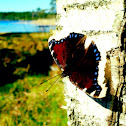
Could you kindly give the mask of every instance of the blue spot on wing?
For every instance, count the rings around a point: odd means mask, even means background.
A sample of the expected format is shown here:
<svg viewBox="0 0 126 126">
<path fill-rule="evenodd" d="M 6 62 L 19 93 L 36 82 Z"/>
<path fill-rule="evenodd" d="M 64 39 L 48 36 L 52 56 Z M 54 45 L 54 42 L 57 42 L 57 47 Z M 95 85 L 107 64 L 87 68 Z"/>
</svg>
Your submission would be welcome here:
<svg viewBox="0 0 126 126">
<path fill-rule="evenodd" d="M 97 57 L 96 60 L 100 60 L 100 57 Z"/>
<path fill-rule="evenodd" d="M 55 40 L 51 40 L 49 43 L 49 47 L 54 41 L 55 43 Z"/>
<path fill-rule="evenodd" d="M 71 33 L 69 37 L 70 39 L 71 37 Z"/>
<path fill-rule="evenodd" d="M 101 91 L 101 89 L 97 89 L 97 91 Z"/>
<path fill-rule="evenodd" d="M 74 33 L 72 33 L 72 37 L 74 37 Z"/>
<path fill-rule="evenodd" d="M 98 56 L 100 54 L 98 53 L 95 55 Z"/>
<path fill-rule="evenodd" d="M 74 37 L 75 37 L 76 39 L 77 35 L 76 33 Z"/>
<path fill-rule="evenodd" d="M 94 75 L 97 75 L 97 72 L 95 72 Z"/>
<path fill-rule="evenodd" d="M 49 42 L 49 47 L 51 44 L 51 42 Z"/>
<path fill-rule="evenodd" d="M 97 84 L 96 89 L 100 89 L 100 86 L 98 85 Z"/>
<path fill-rule="evenodd" d="M 94 85 L 97 85 L 97 83 L 94 83 Z"/>
<path fill-rule="evenodd" d="M 94 49 L 94 54 L 97 50 L 98 49 Z"/>
</svg>

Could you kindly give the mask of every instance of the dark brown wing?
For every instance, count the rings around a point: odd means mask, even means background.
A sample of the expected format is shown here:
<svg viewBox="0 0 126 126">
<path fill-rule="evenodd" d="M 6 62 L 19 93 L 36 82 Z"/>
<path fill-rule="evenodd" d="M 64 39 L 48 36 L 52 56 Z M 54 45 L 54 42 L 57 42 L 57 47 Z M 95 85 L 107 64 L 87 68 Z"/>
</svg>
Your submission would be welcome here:
<svg viewBox="0 0 126 126">
<path fill-rule="evenodd" d="M 57 65 L 65 71 L 69 66 L 71 63 L 72 59 L 72 55 L 75 49 L 76 49 L 76 45 L 84 35 L 75 33 L 71 33 L 68 37 L 65 38 L 58 41 L 57 41 L 54 39 L 49 42 L 49 47 L 52 55 Z"/>
<path fill-rule="evenodd" d="M 83 90 L 83 89 L 89 94 L 93 92 L 94 91 L 95 91 L 94 93 L 94 97 L 98 97 L 99 93 L 100 95 L 101 89 L 100 85 L 98 85 L 97 76 L 98 78 L 98 66 L 100 59 L 100 53 L 97 48 L 95 44 L 94 45 L 93 41 L 87 49 L 84 48 L 84 44 L 82 49 L 82 43 L 79 43 L 78 45 L 78 49 L 74 51 L 72 59 L 73 60 L 72 63 L 73 61 L 72 67 L 75 68 L 70 70 L 72 71 L 69 75 L 70 81 L 80 89 Z"/>
<path fill-rule="evenodd" d="M 97 81 L 98 73 L 98 64 L 100 60 L 100 53 L 97 48 L 95 44 L 92 42 L 87 49 L 86 47 L 85 49 L 85 44 L 86 36 L 76 33 L 69 33 L 71 34 L 67 37 L 58 41 L 57 41 L 54 39 L 49 42 L 49 47 L 52 55 L 54 59 L 58 66 L 64 70 L 63 75 L 65 76 L 69 76 L 71 82 L 80 89 L 82 90 L 84 89 L 88 95 L 94 91 L 94 97 L 98 97 L 101 91 L 101 87 L 99 86 Z"/>
</svg>

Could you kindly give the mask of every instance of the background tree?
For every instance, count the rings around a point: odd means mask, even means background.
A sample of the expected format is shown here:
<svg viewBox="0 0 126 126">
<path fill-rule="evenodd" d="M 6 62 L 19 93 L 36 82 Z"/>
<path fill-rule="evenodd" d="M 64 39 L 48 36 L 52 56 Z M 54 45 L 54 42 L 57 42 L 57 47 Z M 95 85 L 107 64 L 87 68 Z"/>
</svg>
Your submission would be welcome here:
<svg viewBox="0 0 126 126">
<path fill-rule="evenodd" d="M 50 12 L 56 14 L 56 0 L 51 0 L 50 4 L 51 6 Z"/>
</svg>

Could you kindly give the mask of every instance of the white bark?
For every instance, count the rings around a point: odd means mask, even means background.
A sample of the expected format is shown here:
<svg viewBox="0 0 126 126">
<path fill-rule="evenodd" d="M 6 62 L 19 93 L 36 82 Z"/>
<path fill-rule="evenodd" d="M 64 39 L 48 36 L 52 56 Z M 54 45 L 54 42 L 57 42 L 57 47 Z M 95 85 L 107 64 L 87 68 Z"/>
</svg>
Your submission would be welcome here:
<svg viewBox="0 0 126 126">
<path fill-rule="evenodd" d="M 124 24 L 124 0 L 105 0 L 107 1 L 99 0 L 57 0 L 57 26 L 58 30 L 56 32 L 53 37 L 58 40 L 65 37 L 69 35 L 70 32 L 82 33 L 88 36 L 86 42 L 87 46 L 93 39 L 101 53 L 101 60 L 99 66 L 99 75 L 98 82 L 100 85 L 105 84 L 109 79 L 109 85 L 110 89 L 109 94 L 106 98 L 100 99 L 95 99 L 91 98 L 84 93 L 78 89 L 71 83 L 67 77 L 63 79 L 65 86 L 65 93 L 67 105 L 68 119 L 68 125 L 73 126 L 104 126 L 117 125 L 121 124 L 125 126 L 126 124 L 125 120 L 126 120 L 125 109 L 122 113 L 118 111 L 120 107 L 120 90 L 124 82 L 123 71 L 122 73 L 124 62 L 124 51 L 120 52 L 120 48 L 114 49 L 121 46 L 121 35 Z M 123 108 L 126 108 L 126 94 L 122 97 L 123 101 Z M 107 58 L 107 54 L 108 54 L 110 58 Z M 120 123 L 118 116 L 120 116 Z M 116 95 L 117 99 L 114 99 Z M 124 92 L 126 91 L 122 91 L 121 93 Z M 113 53 L 112 51 L 113 48 Z"/>
</svg>

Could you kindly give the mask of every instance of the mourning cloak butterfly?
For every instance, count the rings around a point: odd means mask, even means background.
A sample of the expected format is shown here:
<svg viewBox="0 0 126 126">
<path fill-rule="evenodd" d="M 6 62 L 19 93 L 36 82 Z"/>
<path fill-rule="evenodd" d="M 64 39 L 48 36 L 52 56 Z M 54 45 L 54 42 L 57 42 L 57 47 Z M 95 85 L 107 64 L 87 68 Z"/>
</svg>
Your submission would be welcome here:
<svg viewBox="0 0 126 126">
<path fill-rule="evenodd" d="M 63 71 L 62 75 L 63 77 L 68 76 L 70 80 L 75 86 L 84 91 L 89 95 L 93 93 L 93 97 L 97 97 L 98 98 L 102 89 L 100 85 L 99 86 L 97 78 L 98 76 L 98 65 L 101 58 L 100 53 L 98 50 L 97 46 L 92 41 L 91 43 L 88 47 L 87 49 L 85 46 L 86 36 L 82 34 L 74 33 L 70 33 L 70 35 L 65 38 L 58 41 L 57 41 L 54 39 L 52 39 L 49 43 L 49 48 L 54 59 L 56 63 Z"/>
</svg>

